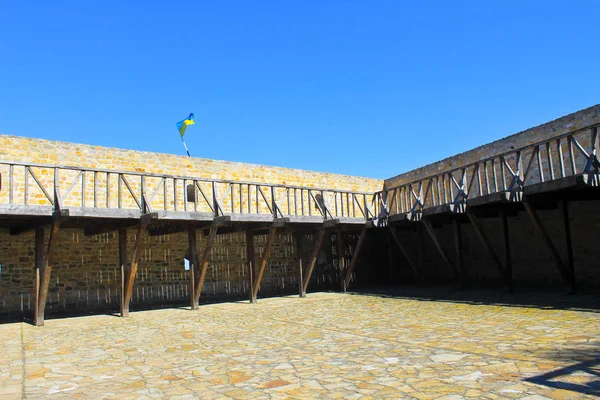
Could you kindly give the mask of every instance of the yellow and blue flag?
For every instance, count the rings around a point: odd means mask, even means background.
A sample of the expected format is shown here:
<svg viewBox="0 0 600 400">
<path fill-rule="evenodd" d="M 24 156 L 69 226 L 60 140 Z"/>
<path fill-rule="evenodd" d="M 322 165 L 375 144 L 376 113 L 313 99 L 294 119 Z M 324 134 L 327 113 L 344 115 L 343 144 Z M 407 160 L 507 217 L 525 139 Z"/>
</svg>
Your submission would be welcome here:
<svg viewBox="0 0 600 400">
<path fill-rule="evenodd" d="M 194 114 L 190 112 L 190 115 L 185 119 L 176 123 L 177 128 L 183 140 L 183 138 L 186 130 L 189 125 L 191 125 L 195 124 L 194 119 Z"/>
</svg>

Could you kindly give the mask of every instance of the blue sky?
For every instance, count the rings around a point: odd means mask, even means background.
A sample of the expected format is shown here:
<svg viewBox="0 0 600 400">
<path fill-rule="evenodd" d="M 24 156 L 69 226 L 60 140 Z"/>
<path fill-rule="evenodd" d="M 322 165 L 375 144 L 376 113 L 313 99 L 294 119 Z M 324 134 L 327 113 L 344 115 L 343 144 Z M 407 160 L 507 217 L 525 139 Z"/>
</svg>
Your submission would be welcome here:
<svg viewBox="0 0 600 400">
<path fill-rule="evenodd" d="M 92 2 L 31 2 L 3 1 L 0 6 L 0 133 L 161 152 L 185 154 L 174 124 L 194 111 L 198 123 L 187 130 L 186 139 L 193 156 L 386 178 L 599 103 L 600 31 L 598 24 L 600 1 L 468 1 L 413 2 L 389 1 L 302 1 L 142 2 L 120 1 Z"/>
</svg>

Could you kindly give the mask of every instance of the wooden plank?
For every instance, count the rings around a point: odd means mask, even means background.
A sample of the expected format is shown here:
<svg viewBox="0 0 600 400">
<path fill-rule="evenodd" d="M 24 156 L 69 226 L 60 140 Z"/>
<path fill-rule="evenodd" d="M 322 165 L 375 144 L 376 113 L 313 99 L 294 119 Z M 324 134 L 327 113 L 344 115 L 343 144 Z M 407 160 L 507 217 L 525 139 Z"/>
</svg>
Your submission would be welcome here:
<svg viewBox="0 0 600 400">
<path fill-rule="evenodd" d="M 58 235 L 60 224 L 60 222 L 54 222 L 50 230 L 50 236 L 47 250 L 45 260 L 39 272 L 40 278 L 38 301 L 36 305 L 37 309 L 37 317 L 35 321 L 36 326 L 44 326 L 44 318 L 45 308 L 52 268 L 54 261 L 55 250 L 58 243 Z"/>
<path fill-rule="evenodd" d="M 127 230 L 124 228 L 119 229 L 118 239 L 119 243 L 119 261 L 121 282 L 120 289 L 120 309 L 121 317 L 127 317 L 129 311 L 125 304 L 125 281 L 127 274 Z"/>
<path fill-rule="evenodd" d="M 306 297 L 306 293 L 304 292 L 303 277 L 303 235 L 300 233 L 296 233 L 294 234 L 296 245 L 296 251 L 298 267 L 298 273 L 299 293 L 299 297 Z"/>
<path fill-rule="evenodd" d="M 313 250 L 306 273 L 306 275 L 304 278 L 302 290 L 302 297 L 305 297 L 308 285 L 313 272 L 324 237 L 326 231 L 326 227 L 323 227 L 318 231 Z"/>
<path fill-rule="evenodd" d="M 505 283 L 508 281 L 506 269 L 503 263 L 498 255 L 491 245 L 490 241 L 484 233 L 479 224 L 477 219 L 473 213 L 467 213 L 467 217 L 468 217 L 475 232 L 477 237 L 479 238 L 485 249 L 491 257 L 499 272 L 500 276 Z"/>
<path fill-rule="evenodd" d="M 188 227 L 188 258 L 190 269 L 189 268 L 190 280 L 190 295 L 191 309 L 194 310 L 199 308 L 199 301 L 196 297 L 196 285 L 198 270 L 197 243 L 196 229 L 193 227 Z"/>
<path fill-rule="evenodd" d="M 134 251 L 131 263 L 128 272 L 125 276 L 125 286 L 123 310 L 123 316 L 128 316 L 129 312 L 129 308 L 135 276 L 141 255 L 141 250 L 142 238 L 146 230 L 147 225 L 140 224 L 137 231 L 135 244 Z"/>
<path fill-rule="evenodd" d="M 420 278 L 420 274 L 418 269 L 416 265 L 412 259 L 408 250 L 401 241 L 394 227 L 388 224 L 388 226 L 391 236 L 401 251 L 408 264 L 415 276 L 415 277 Z"/>
<path fill-rule="evenodd" d="M 39 317 L 39 309 L 40 281 L 40 271 L 43 270 L 44 258 L 44 229 L 41 225 L 35 229 L 35 283 L 35 298 L 34 317 L 35 325 L 38 325 Z"/>
<path fill-rule="evenodd" d="M 249 303 L 256 303 L 256 299 L 253 294 L 254 281 L 255 273 L 255 263 L 254 240 L 254 236 L 252 231 L 248 230 L 246 232 L 246 251 L 248 267 L 248 281 Z"/>
<path fill-rule="evenodd" d="M 533 206 L 528 202 L 523 202 L 525 208 L 535 228 L 542 237 L 545 245 L 551 253 L 555 261 L 556 266 L 567 285 L 568 292 L 572 292 L 575 290 L 573 277 L 569 272 L 568 268 L 563 261 L 557 249 L 544 226 L 543 225 L 537 212 Z"/>
<path fill-rule="evenodd" d="M 513 292 L 512 271 L 512 260 L 510 248 L 510 236 L 508 228 L 508 219 L 505 211 L 500 212 L 501 227 L 504 244 L 505 259 L 504 263 L 505 277 L 505 291 L 509 293 Z"/>
<path fill-rule="evenodd" d="M 359 255 L 361 251 L 365 241 L 367 229 L 366 224 L 361 231 L 358 242 L 355 249 L 349 266 L 346 271 L 346 275 L 343 281 L 343 286 L 342 288 L 344 292 L 346 292 L 351 278 L 351 275 L 355 268 L 358 261 Z"/>
<path fill-rule="evenodd" d="M 210 231 L 207 243 L 203 253 L 201 264 L 201 268 L 199 276 L 194 291 L 195 302 L 199 304 L 199 298 L 200 298 L 203 285 L 205 278 L 208 265 L 210 260 L 210 256 L 215 237 L 216 237 L 218 229 L 218 225 L 211 225 Z"/>
<path fill-rule="evenodd" d="M 270 255 L 272 246 L 276 235 L 277 228 L 273 225 L 270 229 L 267 239 L 267 242 L 264 249 L 259 268 L 256 278 L 253 289 L 253 298 L 256 300 L 261 281 Z"/>
<path fill-rule="evenodd" d="M 423 219 L 422 222 L 433 241 L 444 262 L 452 269 L 454 273 L 456 278 L 460 278 L 459 272 L 454 264 L 450 259 L 443 248 L 429 220 Z"/>
</svg>

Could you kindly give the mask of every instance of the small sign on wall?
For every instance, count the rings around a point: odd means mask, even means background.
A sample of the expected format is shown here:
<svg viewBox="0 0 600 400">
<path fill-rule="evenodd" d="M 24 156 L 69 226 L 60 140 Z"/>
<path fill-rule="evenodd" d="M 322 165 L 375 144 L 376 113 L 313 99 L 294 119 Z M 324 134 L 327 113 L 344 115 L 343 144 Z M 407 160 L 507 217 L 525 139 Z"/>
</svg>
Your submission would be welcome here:
<svg viewBox="0 0 600 400">
<path fill-rule="evenodd" d="M 184 267 L 186 271 L 190 269 L 190 263 L 188 259 L 186 258 L 184 258 Z"/>
</svg>

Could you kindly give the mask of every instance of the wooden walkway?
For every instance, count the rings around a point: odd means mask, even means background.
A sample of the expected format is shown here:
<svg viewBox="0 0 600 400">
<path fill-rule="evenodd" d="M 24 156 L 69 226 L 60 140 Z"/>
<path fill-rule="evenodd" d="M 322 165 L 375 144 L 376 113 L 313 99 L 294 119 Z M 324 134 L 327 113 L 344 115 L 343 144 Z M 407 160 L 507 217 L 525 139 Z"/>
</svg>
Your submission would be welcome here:
<svg viewBox="0 0 600 400">
<path fill-rule="evenodd" d="M 259 263 L 249 262 L 248 271 L 250 278 L 250 302 L 256 302 L 261 282 L 277 232 L 292 232 L 300 244 L 303 234 L 316 233 L 317 239 L 310 259 L 304 269 L 300 251 L 298 261 L 301 276 L 300 295 L 304 296 L 326 232 L 335 232 L 340 238 L 347 232 L 365 230 L 368 223 L 374 216 L 370 209 L 374 194 L 330 189 L 221 180 L 169 175 L 83 168 L 68 166 L 0 161 L 0 173 L 4 171 L 4 190 L 0 191 L 0 226 L 9 229 L 12 236 L 35 230 L 36 263 L 35 268 L 35 323 L 43 326 L 48 288 L 60 229 L 75 228 L 83 230 L 86 236 L 118 231 L 121 275 L 121 315 L 127 317 L 141 251 L 142 238 L 146 235 L 158 235 L 181 232 L 188 232 L 191 275 L 190 304 L 197 309 L 214 239 L 219 234 L 246 231 L 248 260 L 254 260 L 254 235 L 267 234 L 266 247 Z M 137 228 L 136 243 L 132 254 L 127 254 L 126 233 L 127 228 Z M 206 247 L 200 253 L 196 247 L 196 237 L 198 229 L 209 237 Z M 350 279 L 351 269 L 347 269 L 344 290 Z M 46 240 L 44 236 L 48 227 L 51 236 Z"/>
<path fill-rule="evenodd" d="M 462 253 L 461 224 L 470 224 L 490 258 L 496 266 L 506 291 L 512 291 L 512 263 L 510 253 L 510 234 L 507 218 L 522 210 L 527 214 L 554 259 L 556 267 L 566 283 L 568 292 L 575 291 L 575 278 L 568 208 L 570 200 L 600 200 L 600 163 L 597 156 L 598 142 L 598 125 L 591 125 L 550 139 L 489 157 L 470 164 L 461 166 L 394 187 L 388 187 L 376 194 L 373 209 L 379 227 L 386 226 L 417 277 L 419 273 L 416 262 L 412 260 L 408 250 L 397 234 L 398 229 L 426 229 L 442 259 L 453 272 L 460 287 L 464 285 L 464 272 L 461 265 Z M 552 239 L 538 212 L 539 209 L 556 209 L 563 221 L 564 241 L 558 243 Z M 479 218 L 498 218 L 498 230 L 502 232 L 504 255 L 497 252 L 479 222 Z M 445 249 L 434 228 L 435 224 L 451 223 L 454 227 L 453 254 Z M 563 243 L 566 248 L 567 259 L 561 256 Z"/>
</svg>

